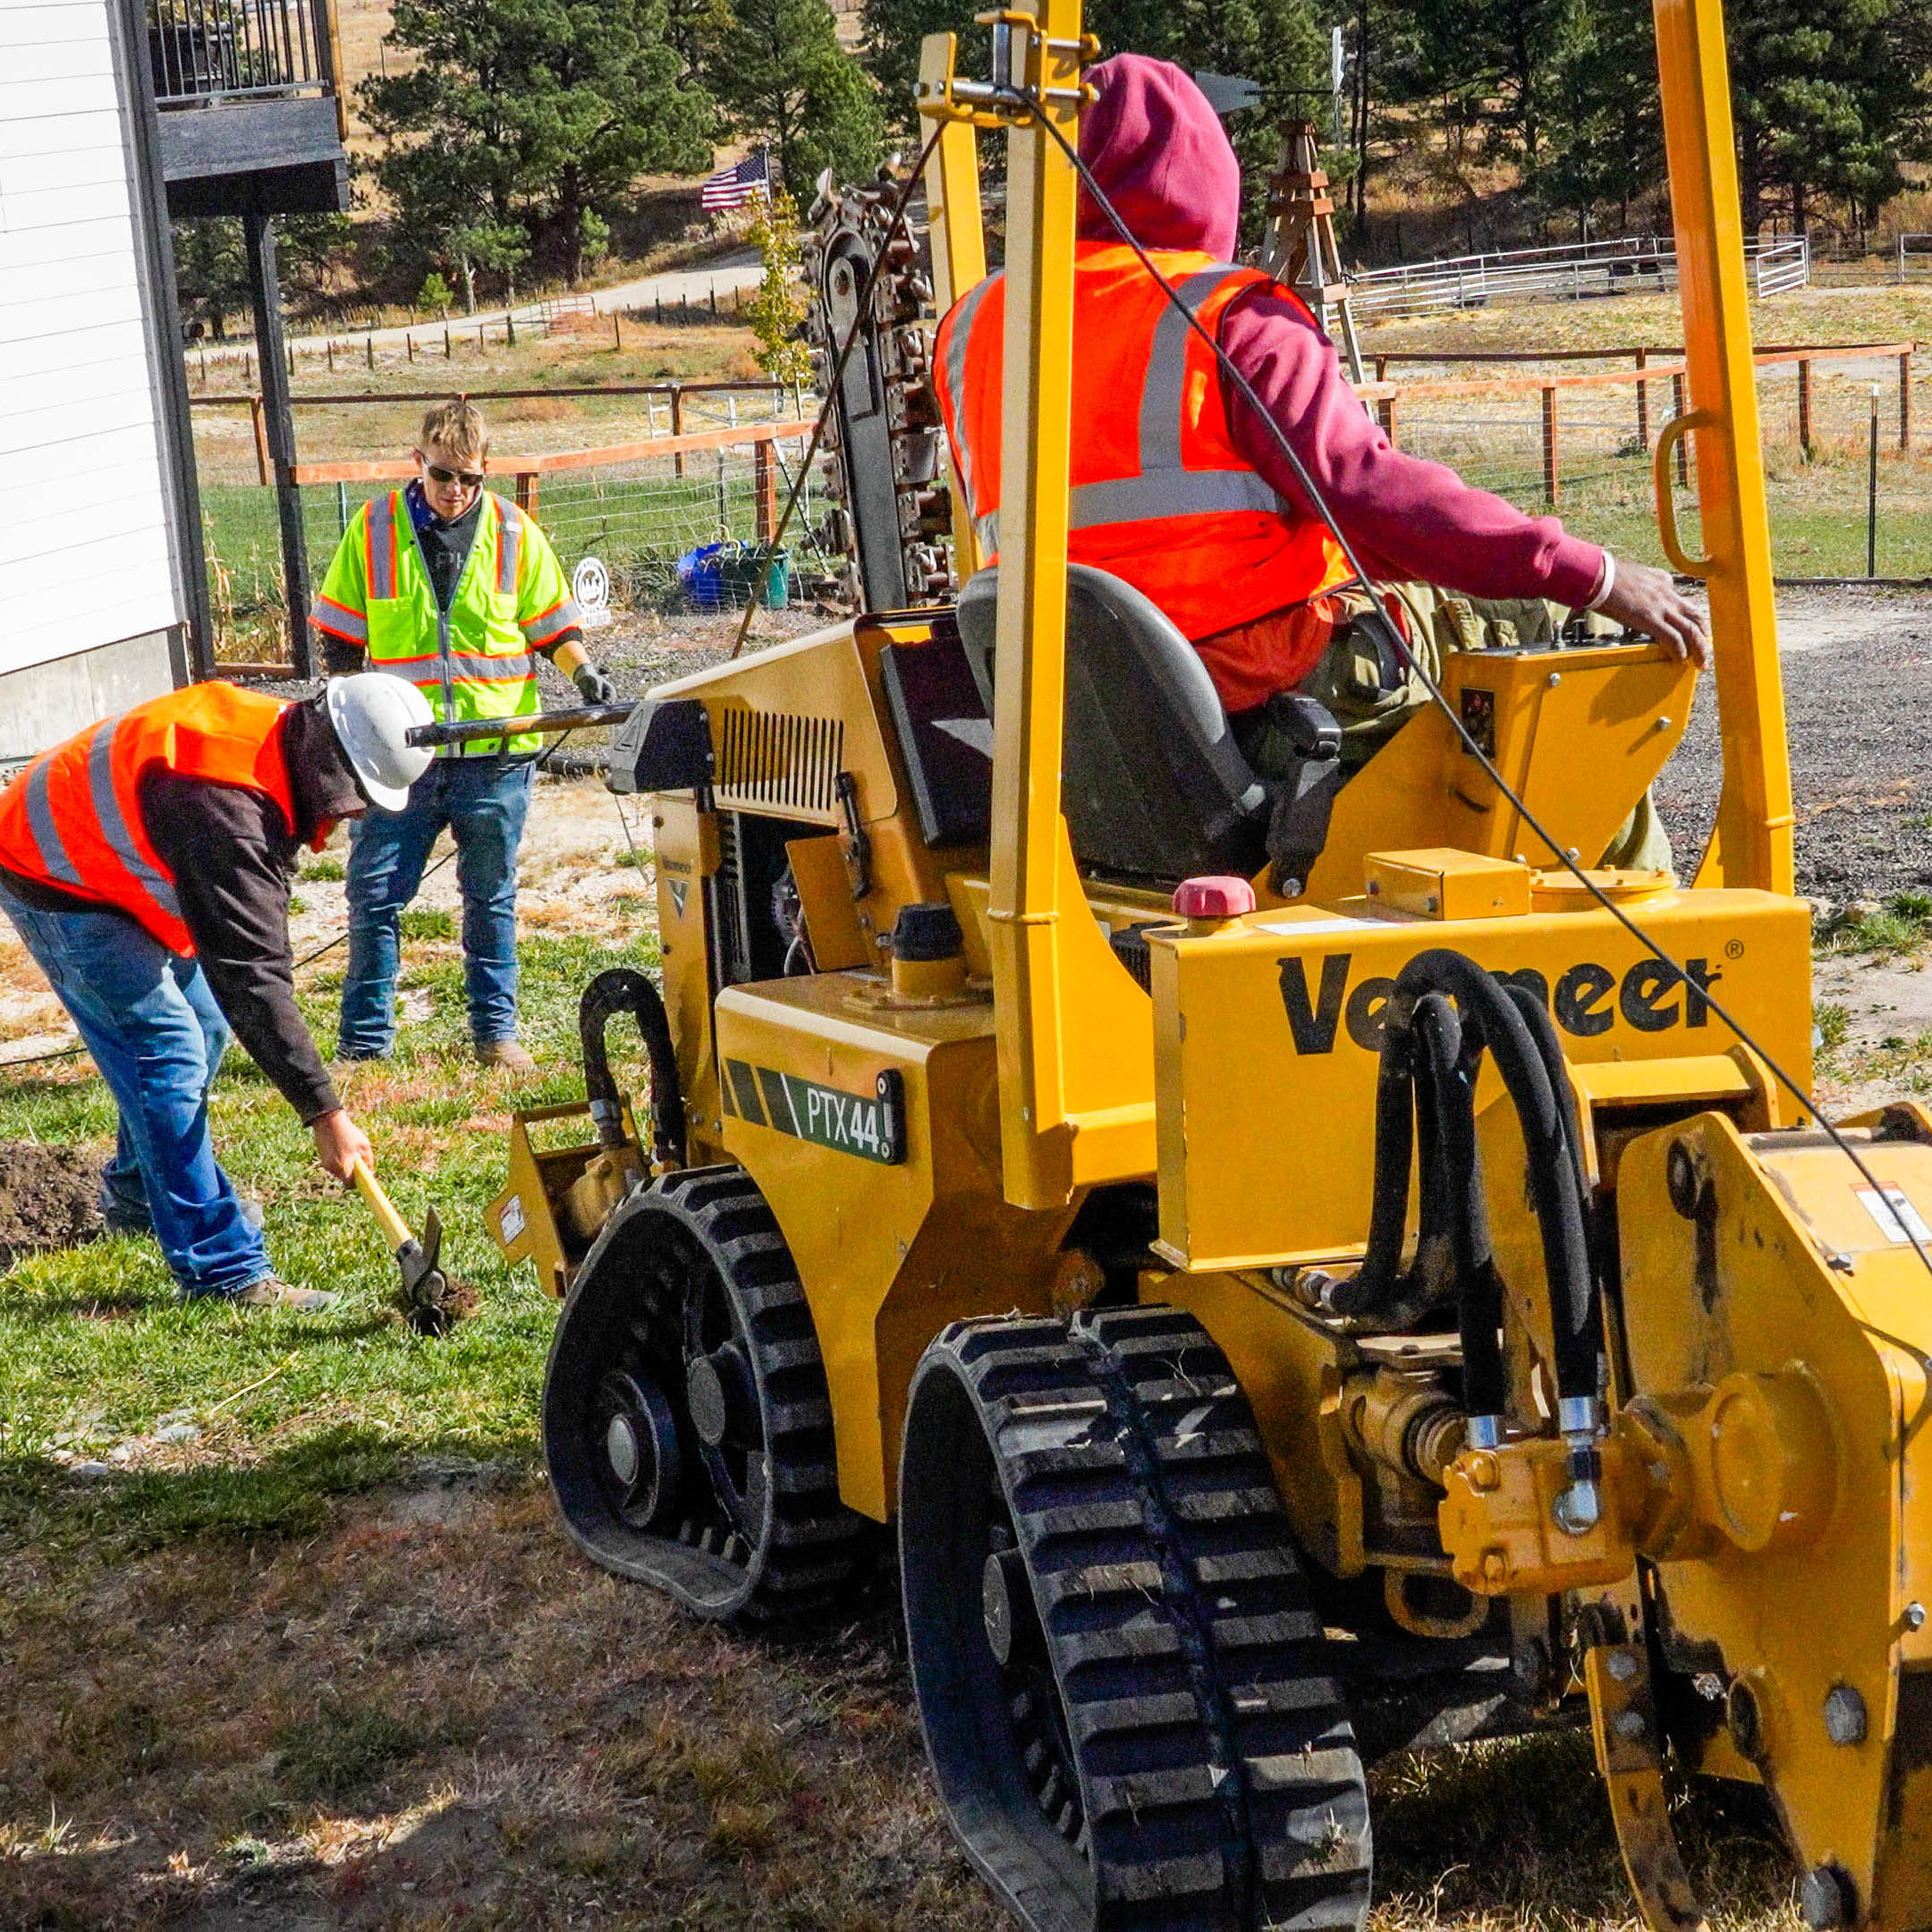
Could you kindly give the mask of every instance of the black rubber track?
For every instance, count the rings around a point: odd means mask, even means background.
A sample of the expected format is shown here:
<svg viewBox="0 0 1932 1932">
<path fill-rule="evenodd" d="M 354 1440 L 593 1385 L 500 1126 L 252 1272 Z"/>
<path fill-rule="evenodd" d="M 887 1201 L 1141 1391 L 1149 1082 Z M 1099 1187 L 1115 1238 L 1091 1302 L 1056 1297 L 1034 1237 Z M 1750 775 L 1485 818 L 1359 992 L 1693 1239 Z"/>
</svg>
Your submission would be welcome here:
<svg viewBox="0 0 1932 1932">
<path fill-rule="evenodd" d="M 1368 1911 L 1370 1842 L 1363 1771 L 1258 1436 L 1225 1360 L 1191 1316 L 1166 1308 L 1089 1312 L 1073 1322 L 1009 1318 L 953 1325 L 926 1352 L 911 1391 L 901 1487 L 902 1572 L 914 1683 L 937 1784 L 968 1855 L 1008 1905 L 1037 1932 L 1357 1932 Z M 1029 1638 L 1050 1667 L 1059 1723 L 1047 1732 L 1028 1683 L 994 1657 L 981 1613 L 980 1568 L 1010 1531 L 1025 1564 L 1036 1623 Z M 1075 1815 L 1040 1792 L 1041 1748 L 1055 1733 L 1070 1741 L 1076 1775 Z"/>
<path fill-rule="evenodd" d="M 542 1403 L 543 1446 L 554 1491 L 571 1536 L 598 1563 L 622 1576 L 659 1587 L 705 1619 L 758 1623 L 805 1614 L 832 1600 L 857 1569 L 871 1527 L 839 1502 L 829 1394 L 811 1316 L 785 1241 L 754 1182 L 736 1165 L 674 1172 L 627 1199 L 612 1215 L 585 1259 L 560 1318 L 548 1360 Z M 616 1371 L 653 1384 L 675 1419 L 682 1476 L 673 1498 L 647 1530 L 628 1521 L 612 1499 L 597 1407 L 601 1385 Z M 730 1498 L 715 1477 L 691 1419 L 683 1372 L 685 1322 L 693 1294 L 729 1316 L 745 1356 L 755 1409 Z"/>
</svg>

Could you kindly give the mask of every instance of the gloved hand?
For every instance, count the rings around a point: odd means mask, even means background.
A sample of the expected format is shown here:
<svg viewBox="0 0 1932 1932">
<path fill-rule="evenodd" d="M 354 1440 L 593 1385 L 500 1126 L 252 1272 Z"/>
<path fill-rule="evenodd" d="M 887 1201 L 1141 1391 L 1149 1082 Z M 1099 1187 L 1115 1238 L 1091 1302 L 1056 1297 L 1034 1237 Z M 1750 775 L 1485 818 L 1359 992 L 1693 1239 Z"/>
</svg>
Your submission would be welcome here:
<svg viewBox="0 0 1932 1932">
<path fill-rule="evenodd" d="M 607 705 L 616 702 L 616 687 L 609 674 L 597 665 L 586 662 L 577 666 L 572 674 L 573 682 L 588 705 Z"/>
</svg>

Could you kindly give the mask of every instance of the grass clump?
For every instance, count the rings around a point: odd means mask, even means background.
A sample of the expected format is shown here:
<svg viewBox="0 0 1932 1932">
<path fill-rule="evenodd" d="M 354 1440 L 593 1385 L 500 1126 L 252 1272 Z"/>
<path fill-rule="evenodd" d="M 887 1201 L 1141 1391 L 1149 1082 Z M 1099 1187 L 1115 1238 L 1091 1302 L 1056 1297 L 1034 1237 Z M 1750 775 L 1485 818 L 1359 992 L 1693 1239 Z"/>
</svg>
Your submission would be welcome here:
<svg viewBox="0 0 1932 1932">
<path fill-rule="evenodd" d="M 455 937 L 455 924 L 452 912 L 445 908 L 411 907 L 400 914 L 400 930 L 405 939 L 426 941 L 450 941 Z"/>
<path fill-rule="evenodd" d="M 416 1756 L 424 1745 L 417 1731 L 385 1710 L 333 1704 L 324 1706 L 313 1718 L 296 1722 L 284 1732 L 275 1767 L 277 1776 L 294 1799 L 308 1801 L 342 1799 L 374 1783 L 391 1768 Z"/>
<path fill-rule="evenodd" d="M 1824 925 L 1818 936 L 1819 948 L 1826 952 L 1888 957 L 1918 949 L 1932 937 L 1932 894 L 1902 890 L 1878 903 L 1854 902 L 1835 913 Z"/>
</svg>

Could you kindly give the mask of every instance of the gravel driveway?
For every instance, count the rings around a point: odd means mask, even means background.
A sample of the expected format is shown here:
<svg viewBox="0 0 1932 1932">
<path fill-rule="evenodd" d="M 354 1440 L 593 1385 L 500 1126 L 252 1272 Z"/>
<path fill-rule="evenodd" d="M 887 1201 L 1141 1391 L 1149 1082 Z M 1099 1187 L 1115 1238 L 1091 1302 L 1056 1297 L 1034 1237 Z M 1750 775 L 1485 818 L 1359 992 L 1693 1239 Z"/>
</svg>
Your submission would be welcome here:
<svg viewBox="0 0 1932 1932">
<path fill-rule="evenodd" d="M 1779 592 L 1779 621 L 1796 809 L 1800 892 L 1836 902 L 1932 885 L 1932 594 L 1835 589 Z M 1682 860 L 1698 850 L 1715 811 L 1720 769 L 1715 701 L 1706 681 L 1683 744 L 1658 784 L 1659 804 Z"/>
</svg>

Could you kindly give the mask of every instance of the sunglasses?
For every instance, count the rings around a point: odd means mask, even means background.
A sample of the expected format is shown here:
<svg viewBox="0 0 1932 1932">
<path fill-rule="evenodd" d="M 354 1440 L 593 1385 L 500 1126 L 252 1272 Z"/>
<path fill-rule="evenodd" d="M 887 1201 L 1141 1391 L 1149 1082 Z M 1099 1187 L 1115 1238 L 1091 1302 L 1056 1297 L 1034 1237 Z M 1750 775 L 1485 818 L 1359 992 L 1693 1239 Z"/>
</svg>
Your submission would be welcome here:
<svg viewBox="0 0 1932 1932">
<path fill-rule="evenodd" d="M 450 470 L 424 461 L 423 467 L 427 477 L 432 481 L 444 485 L 457 484 L 467 489 L 479 488 L 484 480 L 483 473 Z"/>
</svg>

